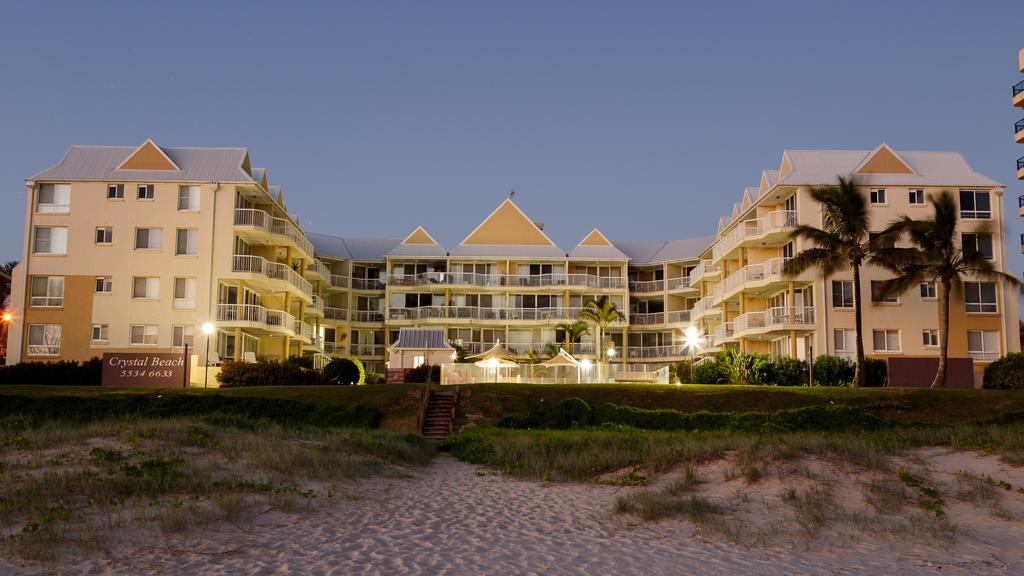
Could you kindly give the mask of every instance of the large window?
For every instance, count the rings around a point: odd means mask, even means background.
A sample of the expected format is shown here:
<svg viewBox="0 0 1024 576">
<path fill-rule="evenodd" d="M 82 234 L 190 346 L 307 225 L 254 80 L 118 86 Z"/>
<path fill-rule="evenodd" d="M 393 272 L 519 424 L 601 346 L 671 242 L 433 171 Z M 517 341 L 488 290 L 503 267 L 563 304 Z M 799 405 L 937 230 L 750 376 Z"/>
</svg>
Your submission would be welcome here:
<svg viewBox="0 0 1024 576">
<path fill-rule="evenodd" d="M 967 313 L 997 313 L 996 292 L 995 282 L 964 282 L 965 306 Z"/>
<path fill-rule="evenodd" d="M 883 290 L 884 285 L 883 281 L 872 280 L 870 284 L 871 290 L 871 301 L 874 303 L 899 303 L 898 294 L 894 293 L 885 294 Z"/>
<path fill-rule="evenodd" d="M 133 277 L 133 292 L 132 296 L 134 299 L 155 300 L 159 299 L 160 278 L 156 277 Z"/>
<path fill-rule="evenodd" d="M 39 189 L 37 199 L 37 212 L 54 212 L 61 213 L 69 211 L 70 197 L 70 184 L 42 184 Z"/>
<path fill-rule="evenodd" d="M 192 349 L 194 346 L 194 325 L 172 325 L 172 347 L 181 348 L 187 345 Z"/>
<path fill-rule="evenodd" d="M 67 253 L 67 227 L 45 227 L 41 226 L 35 228 L 33 239 L 33 253 L 38 254 L 55 254 L 62 255 Z"/>
<path fill-rule="evenodd" d="M 854 304 L 853 285 L 852 281 L 846 281 L 834 280 L 832 283 L 832 304 L 834 308 L 853 308 Z"/>
<path fill-rule="evenodd" d="M 158 228 L 137 228 L 135 238 L 135 250 L 160 250 L 162 247 L 162 229 Z"/>
<path fill-rule="evenodd" d="M 967 330 L 968 347 L 968 355 L 973 359 L 977 361 L 991 362 L 999 358 L 999 332 L 995 331 L 987 331 Z"/>
<path fill-rule="evenodd" d="M 176 240 L 175 255 L 186 255 L 193 256 L 198 254 L 198 229 L 176 229 Z"/>
<path fill-rule="evenodd" d="M 965 254 L 977 253 L 986 259 L 990 260 L 994 258 L 993 238 L 991 234 L 985 233 L 962 233 L 962 248 Z"/>
<path fill-rule="evenodd" d="M 56 356 L 60 354 L 61 340 L 61 325 L 57 324 L 35 324 L 28 326 L 28 331 L 27 354 L 31 356 Z"/>
<path fill-rule="evenodd" d="M 174 296 L 173 307 L 176 309 L 191 309 L 195 308 L 196 278 L 174 278 Z"/>
<path fill-rule="evenodd" d="M 200 186 L 180 186 L 179 189 L 178 204 L 177 209 L 180 211 L 199 211 L 200 190 Z"/>
<path fill-rule="evenodd" d="M 988 191 L 981 191 L 961 190 L 959 195 L 960 197 L 960 216 L 964 219 L 991 219 L 991 214 L 990 197 Z"/>
<path fill-rule="evenodd" d="M 64 287 L 64 277 L 60 276 L 33 276 L 31 281 L 30 298 L 30 306 L 35 307 L 59 307 L 63 306 Z"/>
<path fill-rule="evenodd" d="M 877 352 L 896 352 L 900 351 L 900 336 L 898 330 L 873 330 L 873 349 Z"/>
<path fill-rule="evenodd" d="M 133 345 L 148 345 L 155 346 L 158 342 L 158 325 L 130 325 L 130 343 Z"/>
</svg>

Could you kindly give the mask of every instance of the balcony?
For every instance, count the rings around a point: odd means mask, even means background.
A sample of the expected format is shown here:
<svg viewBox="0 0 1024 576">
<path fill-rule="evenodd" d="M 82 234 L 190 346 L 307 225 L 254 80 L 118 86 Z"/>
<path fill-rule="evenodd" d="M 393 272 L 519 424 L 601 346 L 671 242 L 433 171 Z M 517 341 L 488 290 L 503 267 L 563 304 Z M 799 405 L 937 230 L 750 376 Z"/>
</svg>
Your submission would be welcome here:
<svg viewBox="0 0 1024 576">
<path fill-rule="evenodd" d="M 716 277 L 720 275 L 721 269 L 719 265 L 712 264 L 710 261 L 702 261 L 690 271 L 690 281 L 692 285 L 696 285 L 700 280 L 714 276 Z"/>
<path fill-rule="evenodd" d="M 1023 119 L 1015 123 L 1014 128 L 1014 138 L 1016 143 L 1024 143 L 1024 119 Z"/>
<path fill-rule="evenodd" d="M 1013 101 L 1013 106 L 1018 107 L 1024 107 L 1024 80 L 1012 86 Z"/>
<path fill-rule="evenodd" d="M 787 258 L 774 258 L 758 264 L 747 265 L 733 273 L 715 287 L 712 292 L 713 301 L 719 303 L 727 299 L 731 296 L 746 289 L 755 290 L 766 287 L 775 282 L 783 280 L 782 268 Z"/>
<path fill-rule="evenodd" d="M 757 241 L 761 244 L 783 243 L 789 240 L 789 234 L 797 224 L 798 212 L 782 210 L 771 212 L 758 218 L 737 223 L 735 228 L 718 240 L 712 251 L 712 260 L 716 262 L 727 256 L 736 248 L 748 242 Z"/>
<path fill-rule="evenodd" d="M 665 324 L 665 313 L 661 312 L 655 313 L 629 313 L 629 319 L 630 325 L 642 326 L 661 325 Z"/>
<path fill-rule="evenodd" d="M 351 281 L 352 288 L 355 290 L 370 291 L 382 291 L 385 287 L 383 282 L 378 278 L 352 278 Z"/>
<path fill-rule="evenodd" d="M 324 320 L 345 321 L 348 319 L 348 310 L 343 308 L 329 307 L 324 306 Z"/>
<path fill-rule="evenodd" d="M 786 330 L 806 329 L 814 326 L 814 309 L 810 307 L 774 307 L 765 311 L 746 313 L 739 316 L 734 320 L 735 336 L 764 333 L 779 330 Z"/>
<path fill-rule="evenodd" d="M 715 346 L 721 347 L 722 344 L 728 340 L 733 338 L 734 332 L 734 322 L 727 322 L 718 325 L 712 330 L 711 335 Z"/>
<path fill-rule="evenodd" d="M 347 347 L 343 343 L 329 342 L 323 342 L 323 349 L 324 353 L 333 356 L 344 356 L 347 351 Z"/>
<path fill-rule="evenodd" d="M 691 309 L 690 312 L 692 320 L 696 320 L 704 316 L 717 316 L 721 314 L 721 308 L 715 306 L 711 297 L 706 297 L 697 301 Z"/>
<path fill-rule="evenodd" d="M 620 289 L 624 286 L 622 277 L 608 277 L 583 274 L 559 274 L 513 275 L 466 273 L 451 273 L 439 271 L 411 275 L 389 275 L 388 284 L 393 287 L 411 287 L 443 285 L 454 286 L 494 287 L 508 288 L 583 287 L 597 289 Z"/>
<path fill-rule="evenodd" d="M 350 345 L 349 350 L 351 355 L 361 358 L 366 357 L 383 357 L 385 346 L 377 344 L 358 344 L 354 343 Z"/>
<path fill-rule="evenodd" d="M 308 343 L 312 340 L 313 331 L 311 326 L 294 318 L 291 314 L 281 310 L 270 310 L 258 305 L 230 304 L 217 304 L 216 322 L 223 327 L 230 327 L 256 329 L 271 333 L 300 338 Z"/>
<path fill-rule="evenodd" d="M 973 361 L 977 362 L 981 362 L 988 363 L 993 362 L 999 358 L 1000 354 L 996 352 L 972 351 L 968 350 L 968 355 Z"/>
<path fill-rule="evenodd" d="M 691 310 L 681 310 L 677 311 L 673 311 L 667 312 L 665 316 L 666 324 L 687 324 L 691 322 Z"/>
<path fill-rule="evenodd" d="M 270 289 L 285 288 L 302 297 L 307 301 L 311 301 L 313 296 L 311 283 L 304 279 L 288 265 L 269 261 L 264 258 L 256 256 L 236 255 L 232 257 L 232 272 L 249 274 L 253 276 L 252 281 L 264 280 Z"/>
<path fill-rule="evenodd" d="M 662 346 L 630 346 L 628 349 L 628 356 L 630 360 L 639 359 L 674 359 L 686 357 L 690 352 L 685 345 L 664 345 Z"/>
<path fill-rule="evenodd" d="M 682 276 L 684 277 L 671 278 L 667 280 L 666 287 L 670 293 L 691 290 L 697 290 L 696 283 L 691 281 L 691 276 Z"/>
<path fill-rule="evenodd" d="M 317 259 L 313 259 L 308 263 L 306 270 L 307 274 L 316 276 L 323 281 L 329 281 L 331 276 L 329 268 L 321 261 Z"/>
<path fill-rule="evenodd" d="M 349 287 L 349 277 L 341 275 L 331 274 L 329 278 L 331 288 L 335 288 L 344 289 Z"/>
<path fill-rule="evenodd" d="M 305 237 L 299 229 L 287 219 L 274 217 L 262 210 L 255 209 L 235 208 L 234 227 L 243 229 L 247 237 L 258 240 L 268 240 L 267 235 L 273 236 L 275 240 L 282 241 L 286 244 L 298 249 L 310 260 L 314 259 L 314 250 L 312 244 Z"/>
<path fill-rule="evenodd" d="M 629 282 L 629 291 L 637 293 L 652 293 L 664 291 L 665 284 L 664 280 L 641 281 L 631 280 Z"/>
<path fill-rule="evenodd" d="M 578 307 L 504 308 L 469 306 L 424 306 L 422 307 L 392 307 L 388 309 L 387 316 L 389 321 L 444 320 L 460 323 L 467 321 L 491 321 L 558 322 L 576 319 L 583 308 Z M 358 321 L 355 316 L 360 312 L 353 311 L 353 321 Z M 612 325 L 621 325 L 621 320 Z"/>
<path fill-rule="evenodd" d="M 351 322 L 368 323 L 382 323 L 384 320 L 384 311 L 366 310 L 353 310 L 351 313 Z"/>
<path fill-rule="evenodd" d="M 306 316 L 324 317 L 325 311 L 325 306 L 322 297 L 314 294 L 312 297 L 312 304 L 306 307 L 304 312 Z"/>
<path fill-rule="evenodd" d="M 1024 157 L 1022 157 L 1017 160 L 1017 178 L 1024 181 Z"/>
</svg>

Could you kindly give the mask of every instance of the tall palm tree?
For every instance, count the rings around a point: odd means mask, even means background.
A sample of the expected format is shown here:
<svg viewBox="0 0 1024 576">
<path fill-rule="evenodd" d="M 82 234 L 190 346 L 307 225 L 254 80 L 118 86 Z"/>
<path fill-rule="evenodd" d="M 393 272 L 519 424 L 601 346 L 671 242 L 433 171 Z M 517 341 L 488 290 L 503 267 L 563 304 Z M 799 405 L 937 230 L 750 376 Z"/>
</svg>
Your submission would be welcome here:
<svg viewBox="0 0 1024 576">
<path fill-rule="evenodd" d="M 13 270 L 20 261 L 14 260 L 10 260 L 12 261 L 8 261 L 2 265 L 0 265 L 0 271 L 2 271 L 9 275 L 13 274 Z"/>
<path fill-rule="evenodd" d="M 823 225 L 821 229 L 808 225 L 797 226 L 791 234 L 791 238 L 809 241 L 814 247 L 804 249 L 786 262 L 783 269 L 784 273 L 791 275 L 799 274 L 811 268 L 818 268 L 826 278 L 838 269 L 848 267 L 853 271 L 854 313 L 857 358 L 854 386 L 863 386 L 865 361 L 862 326 L 861 267 L 869 263 L 874 263 L 887 255 L 886 238 L 882 236 L 872 238 L 866 198 L 858 189 L 854 177 L 839 177 L 838 185 L 815 187 L 810 190 L 810 196 L 821 205 Z"/>
<path fill-rule="evenodd" d="M 579 314 L 579 319 L 585 321 L 593 323 L 597 329 L 596 336 L 596 342 L 598 357 L 599 361 L 603 359 L 604 352 L 603 347 L 603 337 L 608 325 L 616 321 L 625 320 L 625 316 L 622 312 L 618 310 L 616 304 L 609 299 L 608 295 L 603 295 L 598 298 L 588 300 Z"/>
<path fill-rule="evenodd" d="M 961 289 L 965 276 L 993 281 L 1004 280 L 1012 286 L 1020 286 L 1019 280 L 1013 275 L 996 270 L 991 261 L 974 246 L 959 247 L 956 242 L 959 216 L 957 204 L 951 191 L 943 191 L 928 197 L 933 209 L 933 217 L 919 221 L 904 216 L 891 224 L 886 233 L 896 236 L 906 234 L 912 247 L 892 249 L 891 257 L 878 262 L 897 276 L 883 284 L 883 293 L 901 293 L 923 282 L 933 282 L 936 286 L 939 323 L 939 364 L 931 388 L 945 387 L 948 353 L 950 295 L 952 291 Z M 992 233 L 983 225 L 975 231 L 980 234 Z"/>
<path fill-rule="evenodd" d="M 562 330 L 564 333 L 563 343 L 564 347 L 567 351 L 571 351 L 571 345 L 577 342 L 585 335 L 589 332 L 589 327 L 586 321 L 582 320 L 575 320 L 577 321 L 559 323 L 556 327 L 556 330 Z"/>
</svg>

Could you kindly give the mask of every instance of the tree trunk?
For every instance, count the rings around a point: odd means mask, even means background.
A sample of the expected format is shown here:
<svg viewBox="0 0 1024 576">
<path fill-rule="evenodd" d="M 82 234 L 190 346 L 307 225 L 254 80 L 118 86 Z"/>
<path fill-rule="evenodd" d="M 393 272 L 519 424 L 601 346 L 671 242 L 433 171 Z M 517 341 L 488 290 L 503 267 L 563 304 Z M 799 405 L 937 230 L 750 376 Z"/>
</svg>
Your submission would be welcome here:
<svg viewBox="0 0 1024 576">
<path fill-rule="evenodd" d="M 604 329 L 599 323 L 596 325 L 597 331 L 597 336 L 595 345 L 597 349 L 597 358 L 599 363 L 603 358 L 603 337 L 602 339 Z"/>
<path fill-rule="evenodd" d="M 852 267 L 853 273 L 854 301 L 855 332 L 856 344 L 856 364 L 855 377 L 853 385 L 856 387 L 863 387 L 865 384 L 865 360 L 862 327 L 862 309 L 860 267 L 859 263 L 854 263 Z"/>
<path fill-rule="evenodd" d="M 947 279 L 943 278 L 937 285 L 937 300 L 939 311 L 939 362 L 937 371 L 934 379 L 931 388 L 944 388 L 947 374 L 947 366 L 949 327 L 949 294 L 951 286 L 951 282 Z"/>
</svg>

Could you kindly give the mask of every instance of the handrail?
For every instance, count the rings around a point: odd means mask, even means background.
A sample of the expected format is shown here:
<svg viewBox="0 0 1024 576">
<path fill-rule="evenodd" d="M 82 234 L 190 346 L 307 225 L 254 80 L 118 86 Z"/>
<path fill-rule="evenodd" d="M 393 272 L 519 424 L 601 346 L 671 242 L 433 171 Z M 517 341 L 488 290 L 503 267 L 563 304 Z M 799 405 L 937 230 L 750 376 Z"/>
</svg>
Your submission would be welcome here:
<svg viewBox="0 0 1024 576">
<path fill-rule="evenodd" d="M 483 274 L 468 272 L 453 273 L 442 271 L 435 271 L 416 274 L 389 275 L 388 285 L 407 287 L 433 285 L 450 285 L 496 287 L 561 287 L 578 286 L 603 289 L 621 289 L 624 285 L 623 278 L 575 273 L 556 273 L 531 275 L 505 274 Z"/>
<path fill-rule="evenodd" d="M 353 277 L 351 280 L 352 288 L 356 290 L 384 290 L 386 285 L 378 278 L 357 278 Z"/>
<path fill-rule="evenodd" d="M 630 324 L 637 325 L 657 325 L 665 323 L 665 312 L 657 312 L 655 313 L 630 313 L 629 318 Z"/>
<path fill-rule="evenodd" d="M 1024 169 L 1024 157 L 1022 157 L 1017 160 L 1017 169 L 1018 171 Z"/>
<path fill-rule="evenodd" d="M 676 289 L 689 287 L 692 285 L 690 276 L 681 276 L 683 277 L 671 278 L 667 280 L 666 286 L 667 290 L 671 291 Z"/>
<path fill-rule="evenodd" d="M 1014 128 L 1014 134 L 1021 133 L 1019 132 L 1024 132 L 1024 119 L 1021 120 L 1016 122 Z"/>
<path fill-rule="evenodd" d="M 569 320 L 576 319 L 584 308 L 559 306 L 534 308 L 518 307 L 441 306 L 424 306 L 420 307 L 389 307 L 388 312 L 388 319 L 394 320 L 442 319 L 511 320 L 537 321 L 558 320 Z M 613 324 L 622 324 L 620 320 Z M 354 315 L 359 311 L 352 311 Z"/>
<path fill-rule="evenodd" d="M 747 220 L 737 223 L 736 227 L 718 241 L 712 249 L 713 259 L 718 260 L 726 255 L 735 247 L 748 238 L 763 235 L 773 231 L 780 231 L 787 228 L 791 228 L 797 226 L 798 212 L 791 210 L 778 210 L 763 215 L 755 219 Z"/>
<path fill-rule="evenodd" d="M 274 217 L 269 213 L 263 210 L 250 208 L 235 208 L 234 225 L 239 226 L 248 226 L 260 228 L 270 233 L 286 237 L 292 241 L 302 251 L 312 259 L 314 256 L 314 249 L 312 244 L 298 228 L 287 219 Z"/>
<path fill-rule="evenodd" d="M 336 320 L 344 321 L 348 319 L 348 310 L 343 308 L 329 307 L 325 306 L 323 310 L 325 319 Z"/>
<path fill-rule="evenodd" d="M 1023 92 L 1024 92 L 1024 81 L 1021 81 L 1013 86 L 1012 88 L 1013 96 L 1015 97 Z"/>
<path fill-rule="evenodd" d="M 665 285 L 664 280 L 655 280 L 647 281 L 629 280 L 629 290 L 633 292 L 644 293 L 658 292 L 663 291 Z"/>
<path fill-rule="evenodd" d="M 347 288 L 349 285 L 349 278 L 343 275 L 331 274 L 329 277 L 330 283 L 332 287 L 341 288 Z"/>
<path fill-rule="evenodd" d="M 262 257 L 247 255 L 233 255 L 232 271 L 258 274 L 273 279 L 286 281 L 300 291 L 308 298 L 313 299 L 312 284 L 303 278 L 289 266 L 281 263 L 271 262 Z"/>
<path fill-rule="evenodd" d="M 384 312 L 377 310 L 352 310 L 350 313 L 352 322 L 384 322 Z"/>
<path fill-rule="evenodd" d="M 330 279 L 331 275 L 328 266 L 318 259 L 314 259 L 310 261 L 306 268 L 307 272 L 315 273 L 325 279 Z"/>
</svg>

